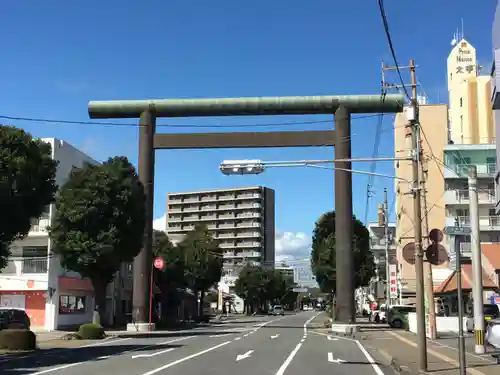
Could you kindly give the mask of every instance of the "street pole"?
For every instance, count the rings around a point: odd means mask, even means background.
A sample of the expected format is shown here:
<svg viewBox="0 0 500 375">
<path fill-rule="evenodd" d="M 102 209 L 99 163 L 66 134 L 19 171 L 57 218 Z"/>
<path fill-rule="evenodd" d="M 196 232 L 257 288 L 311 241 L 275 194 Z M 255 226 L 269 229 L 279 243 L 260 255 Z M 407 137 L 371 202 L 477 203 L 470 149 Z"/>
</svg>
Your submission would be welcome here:
<svg viewBox="0 0 500 375">
<path fill-rule="evenodd" d="M 473 287 L 472 285 L 473 299 L 474 327 L 475 333 L 475 353 L 481 355 L 485 353 L 484 338 L 485 327 L 483 305 L 482 267 L 480 241 L 479 214 L 478 204 L 477 183 L 477 171 L 476 166 L 469 166 L 468 176 L 469 194 L 469 205 L 471 232 L 472 269 L 473 277 Z"/>
<path fill-rule="evenodd" d="M 465 347 L 465 343 L 463 326 L 464 308 L 463 304 L 462 285 L 461 266 L 461 262 L 460 245 L 458 241 L 455 241 L 456 265 L 457 292 L 458 296 L 458 303 L 459 337 L 458 339 L 459 353 L 460 375 L 466 375 L 466 368 Z"/>
<path fill-rule="evenodd" d="M 425 307 L 424 296 L 425 296 L 424 279 L 422 239 L 422 226 L 421 197 L 419 179 L 420 157 L 420 138 L 419 119 L 417 97 L 417 83 L 415 69 L 415 63 L 413 59 L 410 62 L 410 69 L 412 92 L 412 108 L 413 112 L 409 117 L 409 123 L 407 126 L 407 134 L 411 136 L 412 160 L 412 180 L 413 186 L 412 190 L 413 198 L 414 227 L 415 261 L 416 289 L 417 336 L 418 337 L 419 361 L 419 370 L 425 372 L 427 369 L 427 353 Z"/>
<path fill-rule="evenodd" d="M 387 190 L 388 189 L 384 188 L 384 226 L 385 248 L 385 259 L 386 271 L 385 269 L 386 277 L 386 310 L 391 304 L 391 298 L 390 293 L 391 285 L 389 284 L 390 280 L 389 254 L 389 224 L 388 201 L 388 197 Z"/>
</svg>

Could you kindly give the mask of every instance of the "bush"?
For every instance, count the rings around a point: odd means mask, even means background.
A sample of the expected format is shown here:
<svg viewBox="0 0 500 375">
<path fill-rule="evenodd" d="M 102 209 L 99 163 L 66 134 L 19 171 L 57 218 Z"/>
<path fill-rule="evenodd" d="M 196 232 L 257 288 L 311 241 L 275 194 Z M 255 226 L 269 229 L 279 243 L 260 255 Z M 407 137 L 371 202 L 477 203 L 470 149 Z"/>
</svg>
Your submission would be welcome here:
<svg viewBox="0 0 500 375">
<path fill-rule="evenodd" d="M 6 329 L 4 330 L 0 330 L 0 349 L 17 350 L 36 350 L 36 335 L 32 331 L 25 329 Z"/>
<path fill-rule="evenodd" d="M 84 324 L 79 327 L 78 336 L 82 339 L 101 339 L 105 337 L 105 333 L 103 327 L 97 324 L 89 323 L 85 323 L 87 324 Z"/>
</svg>

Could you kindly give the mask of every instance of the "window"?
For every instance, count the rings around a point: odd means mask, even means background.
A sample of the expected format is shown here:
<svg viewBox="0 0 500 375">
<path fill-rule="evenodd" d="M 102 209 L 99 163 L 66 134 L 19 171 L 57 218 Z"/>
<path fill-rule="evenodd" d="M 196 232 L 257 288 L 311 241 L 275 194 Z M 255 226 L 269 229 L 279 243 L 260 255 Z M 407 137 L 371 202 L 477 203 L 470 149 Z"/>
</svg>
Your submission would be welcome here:
<svg viewBox="0 0 500 375">
<path fill-rule="evenodd" d="M 81 314 L 86 312 L 86 296 L 68 296 L 62 295 L 61 297 L 60 295 L 59 312 L 61 314 L 71 314 L 75 313 L 77 314 Z"/>
<path fill-rule="evenodd" d="M 463 98 L 461 97 L 459 101 L 460 105 L 460 107 L 463 107 Z"/>
</svg>

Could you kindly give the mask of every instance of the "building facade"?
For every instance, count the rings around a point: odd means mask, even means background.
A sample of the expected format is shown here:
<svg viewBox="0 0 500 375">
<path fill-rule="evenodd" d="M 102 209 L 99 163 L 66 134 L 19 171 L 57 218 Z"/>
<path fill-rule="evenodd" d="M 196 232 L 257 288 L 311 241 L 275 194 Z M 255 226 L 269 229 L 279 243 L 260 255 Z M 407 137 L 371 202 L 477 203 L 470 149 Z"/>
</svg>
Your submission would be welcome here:
<svg viewBox="0 0 500 375">
<path fill-rule="evenodd" d="M 370 250 L 373 255 L 376 268 L 377 275 L 383 276 L 384 281 L 385 279 L 387 261 L 385 252 L 386 248 L 385 227 L 378 224 L 377 222 L 367 224 L 370 237 Z M 389 237 L 388 241 L 389 243 L 389 264 L 397 264 L 397 247 L 395 239 L 396 237 L 396 223 L 389 223 L 388 229 Z"/>
<path fill-rule="evenodd" d="M 444 196 L 443 163 L 442 158 L 444 146 L 448 143 L 448 109 L 445 104 L 431 105 L 419 105 L 423 160 L 420 178 L 425 178 L 426 184 L 426 192 L 425 197 L 422 201 L 424 248 L 427 244 L 427 236 L 432 229 L 438 229 L 442 230 L 445 222 Z M 410 193 L 412 188 L 412 166 L 410 161 L 400 161 L 395 162 L 396 187 L 395 188 L 396 232 L 395 236 L 398 268 L 402 291 L 404 297 L 411 297 L 415 295 L 416 288 L 414 248 L 411 246 L 414 242 L 414 222 L 413 197 Z M 405 126 L 409 123 L 405 112 L 396 114 L 394 127 L 395 137 L 395 157 L 408 157 L 410 148 L 405 132 Z M 433 282 L 437 286 L 449 275 L 448 262 L 445 262 L 439 266 L 433 266 Z"/>
<path fill-rule="evenodd" d="M 497 1 L 497 5 L 492 30 L 493 56 L 493 62 L 491 72 L 491 96 L 490 100 L 493 111 L 493 115 L 495 123 L 495 128 L 497 133 L 500 132 L 500 70 L 496 68 L 500 66 L 500 1 Z M 500 192 L 500 170 L 497 166 L 496 176 L 495 174 L 496 191 Z M 497 160 L 500 160 L 500 145 L 497 138 L 495 142 L 496 146 L 496 154 Z M 496 202 L 496 212 L 500 214 L 500 194 L 497 193 Z"/>
<path fill-rule="evenodd" d="M 262 264 L 274 268 L 275 256 L 275 195 L 274 190 L 264 187 L 247 187 L 239 188 L 179 193 L 168 193 L 167 198 L 167 207 L 166 230 L 173 243 L 177 243 L 190 231 L 194 229 L 196 224 L 205 224 L 219 242 L 219 246 L 224 250 L 224 271 L 223 282 L 233 285 L 241 268 L 247 263 Z"/>
<path fill-rule="evenodd" d="M 446 168 L 444 169 L 445 185 L 446 227 L 458 225 L 463 226 L 470 226 L 468 178 L 468 170 L 471 165 L 477 166 L 477 182 L 480 225 L 480 242 L 500 242 L 500 216 L 496 215 L 495 206 L 496 200 L 494 178 L 497 166 L 496 159 L 496 146 L 492 144 L 451 144 L 444 147 L 444 160 Z M 460 248 L 462 256 L 467 258 L 471 257 L 469 236 L 449 236 L 449 249 L 455 249 L 455 244 Z M 455 251 L 450 251 L 451 266 L 454 268 L 456 257 Z"/>
<path fill-rule="evenodd" d="M 491 94 L 491 76 L 479 75 L 479 68 L 476 57 L 476 50 L 469 42 L 462 38 L 453 48 L 448 57 L 447 61 L 449 104 L 449 135 L 451 143 L 458 144 L 492 144 L 495 140 L 495 131 L 493 115 L 490 102 Z"/>
<path fill-rule="evenodd" d="M 11 256 L 6 267 L 0 272 L 0 307 L 14 307 L 24 309 L 30 317 L 32 326 L 51 330 L 83 323 L 91 321 L 94 307 L 94 295 L 93 288 L 89 280 L 84 279 L 77 273 L 66 270 L 62 267 L 57 256 L 51 253 L 51 242 L 46 228 L 51 224 L 54 213 L 54 205 L 50 205 L 40 217 L 32 221 L 32 227 L 26 238 L 14 242 L 11 246 Z M 56 174 L 56 183 L 60 186 L 65 183 L 73 167 L 80 167 L 85 163 L 97 163 L 93 159 L 68 143 L 54 138 L 41 139 L 52 145 L 52 157 L 59 162 Z M 113 307 L 114 300 L 110 299 L 108 309 L 110 317 L 114 316 Z M 109 294 L 112 298 L 116 293 L 111 292 L 115 284 L 111 283 Z"/>
</svg>

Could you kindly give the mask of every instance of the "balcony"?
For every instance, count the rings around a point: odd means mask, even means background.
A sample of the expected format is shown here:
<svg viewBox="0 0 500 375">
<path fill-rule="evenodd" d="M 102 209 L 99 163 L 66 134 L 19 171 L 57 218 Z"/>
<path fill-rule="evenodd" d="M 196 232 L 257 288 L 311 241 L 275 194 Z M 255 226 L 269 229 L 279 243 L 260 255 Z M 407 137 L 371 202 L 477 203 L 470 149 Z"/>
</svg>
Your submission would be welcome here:
<svg viewBox="0 0 500 375">
<path fill-rule="evenodd" d="M 470 200 L 469 194 L 469 190 L 447 190 L 445 193 L 445 205 L 468 205 Z M 493 204 L 496 202 L 495 193 L 495 189 L 478 189 L 478 204 Z"/>
<path fill-rule="evenodd" d="M 468 173 L 469 167 L 475 165 L 477 169 L 477 178 L 493 178 L 495 175 L 496 167 L 496 163 L 485 163 L 483 164 L 448 164 L 443 170 L 445 178 L 468 178 Z"/>
<path fill-rule="evenodd" d="M 5 268 L 1 272 L 1 274 L 16 275 L 20 276 L 22 275 L 43 274 L 47 273 L 48 269 L 48 258 L 17 258 L 15 259 L 9 259 Z"/>
<path fill-rule="evenodd" d="M 261 194 L 259 193 L 244 193 L 246 194 L 241 194 L 236 197 L 236 199 L 259 199 L 261 198 Z"/>
<path fill-rule="evenodd" d="M 254 247 L 261 247 L 261 242 L 255 241 L 247 241 L 243 242 L 239 242 L 235 245 L 239 248 Z"/>
<path fill-rule="evenodd" d="M 497 215 L 491 216 L 480 216 L 479 219 L 480 231 L 500 231 L 500 216 Z M 457 218 L 459 226 L 470 226 L 470 216 L 458 216 Z M 455 226 L 456 222 L 455 221 L 455 217 L 446 217 L 446 226 Z"/>
</svg>

